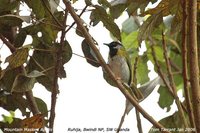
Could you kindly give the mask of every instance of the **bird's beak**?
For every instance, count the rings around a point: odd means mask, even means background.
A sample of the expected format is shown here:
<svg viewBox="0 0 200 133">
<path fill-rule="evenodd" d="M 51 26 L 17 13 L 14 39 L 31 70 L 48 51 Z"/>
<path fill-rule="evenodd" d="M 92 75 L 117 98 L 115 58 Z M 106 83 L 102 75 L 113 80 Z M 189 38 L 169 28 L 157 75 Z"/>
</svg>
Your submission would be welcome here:
<svg viewBox="0 0 200 133">
<path fill-rule="evenodd" d="M 109 46 L 109 44 L 107 43 L 103 43 L 104 45 Z"/>
</svg>

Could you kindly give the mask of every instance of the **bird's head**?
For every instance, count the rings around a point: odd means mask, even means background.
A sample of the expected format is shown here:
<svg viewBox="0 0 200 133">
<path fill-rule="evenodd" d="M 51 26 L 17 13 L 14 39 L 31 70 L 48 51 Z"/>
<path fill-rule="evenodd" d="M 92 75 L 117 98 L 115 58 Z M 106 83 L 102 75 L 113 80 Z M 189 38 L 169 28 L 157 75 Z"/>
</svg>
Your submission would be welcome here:
<svg viewBox="0 0 200 133">
<path fill-rule="evenodd" d="M 114 41 L 113 42 L 106 44 L 108 43 L 105 43 L 103 44 L 109 47 L 109 55 L 112 57 L 118 54 L 119 50 L 122 49 L 123 49 L 123 45 L 121 43 Z"/>
</svg>

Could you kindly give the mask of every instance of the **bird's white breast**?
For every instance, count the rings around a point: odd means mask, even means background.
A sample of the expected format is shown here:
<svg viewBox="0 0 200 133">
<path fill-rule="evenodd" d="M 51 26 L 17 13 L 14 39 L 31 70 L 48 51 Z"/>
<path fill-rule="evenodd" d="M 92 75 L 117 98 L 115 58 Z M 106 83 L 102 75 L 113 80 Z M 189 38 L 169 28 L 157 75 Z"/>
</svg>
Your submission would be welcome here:
<svg viewBox="0 0 200 133">
<path fill-rule="evenodd" d="M 126 83 L 128 83 L 130 78 L 130 70 L 126 60 L 124 57 L 117 55 L 113 57 L 108 59 L 108 63 L 111 69 L 117 78 L 121 78 L 122 81 Z"/>
</svg>

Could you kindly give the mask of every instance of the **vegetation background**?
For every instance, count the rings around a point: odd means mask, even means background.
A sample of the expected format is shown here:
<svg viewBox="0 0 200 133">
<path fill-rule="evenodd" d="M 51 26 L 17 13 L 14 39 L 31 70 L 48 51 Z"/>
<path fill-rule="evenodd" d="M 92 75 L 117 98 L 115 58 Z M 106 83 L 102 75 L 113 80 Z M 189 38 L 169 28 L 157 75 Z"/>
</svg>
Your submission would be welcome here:
<svg viewBox="0 0 200 133">
<path fill-rule="evenodd" d="M 198 32 L 199 24 L 198 14 L 199 6 L 198 1 L 192 0 L 164 0 L 160 1 L 154 0 L 117 0 L 112 2 L 105 0 L 92 1 L 88 0 L 83 1 L 73 0 L 74 1 L 46 0 L 10 0 L 8 1 L 0 0 L 0 35 L 1 43 L 0 104 L 1 110 L 5 109 L 11 113 L 9 115 L 3 114 L 0 126 L 3 132 L 7 128 L 32 128 L 37 129 L 46 127 L 47 132 L 53 132 L 53 126 L 56 132 L 64 128 L 66 131 L 71 123 L 71 128 L 78 128 L 77 121 L 84 128 L 87 121 L 91 124 L 89 128 L 95 127 L 96 123 L 100 127 L 105 127 L 105 123 L 114 129 L 118 124 L 123 111 L 122 100 L 125 101 L 124 95 L 119 95 L 119 90 L 123 93 L 128 100 L 136 107 L 136 120 L 133 112 L 124 121 L 128 128 L 132 129 L 136 129 L 136 124 L 138 132 L 152 132 L 150 124 L 148 129 L 143 125 L 146 121 L 150 122 L 153 126 L 161 131 L 164 127 L 167 129 L 175 128 L 200 132 L 200 111 L 199 66 L 198 53 L 199 49 Z M 134 68 L 134 83 L 140 85 L 145 83 L 150 80 L 148 65 L 153 64 L 154 71 L 164 80 L 165 87 L 160 86 L 158 90 L 159 96 L 152 95 L 145 100 L 150 105 L 157 102 L 165 115 L 161 118 L 157 116 L 158 107 L 153 108 L 142 104 L 140 106 L 135 98 L 128 93 L 122 83 L 118 81 L 104 61 L 107 50 L 101 44 L 112 40 L 121 41 L 130 54 L 133 70 Z M 109 89 L 103 79 L 102 66 L 117 85 L 119 89 Z M 27 6 L 29 14 L 24 15 L 21 10 L 23 6 Z M 124 13 L 126 18 L 121 26 L 119 22 Z M 21 113 L 23 117 L 16 117 L 16 111 Z M 182 92 L 183 99 L 178 96 L 177 91 Z M 59 110 L 65 110 L 67 113 L 58 114 Z M 83 68 L 82 64 L 87 62 L 89 63 L 87 67 Z M 170 108 L 174 102 L 176 112 Z M 63 122 L 63 118 L 66 123 L 60 127 L 58 123 Z M 91 119 L 88 121 L 89 116 L 85 115 L 89 110 Z M 76 63 L 76 67 L 70 68 L 70 64 Z M 80 49 L 82 50 L 85 58 L 81 57 Z M 105 39 L 105 36 L 111 36 L 113 39 Z M 63 97 L 68 97 L 63 101 L 58 101 Z M 55 121 L 55 116 L 63 117 Z M 94 73 L 98 72 L 98 81 Z M 76 79 L 76 82 L 70 82 L 70 79 Z M 149 4 L 156 4 L 150 8 L 149 10 Z M 88 81 L 83 79 L 89 75 Z M 115 116 L 109 119 L 115 112 Z M 172 115 L 167 114 L 170 110 Z M 56 106 L 57 101 L 61 103 Z M 59 128 L 56 131 L 56 124 Z M 87 84 L 87 88 L 82 86 Z M 156 115 L 151 117 L 151 113 Z M 140 119 L 141 114 L 144 118 Z M 98 116 L 102 117 L 98 117 L 99 123 L 96 118 Z M 76 6 L 81 3 L 82 6 Z M 101 26 L 101 32 L 98 30 Z M 71 121 L 67 119 L 72 117 Z M 100 55 L 104 55 L 104 59 Z"/>
</svg>

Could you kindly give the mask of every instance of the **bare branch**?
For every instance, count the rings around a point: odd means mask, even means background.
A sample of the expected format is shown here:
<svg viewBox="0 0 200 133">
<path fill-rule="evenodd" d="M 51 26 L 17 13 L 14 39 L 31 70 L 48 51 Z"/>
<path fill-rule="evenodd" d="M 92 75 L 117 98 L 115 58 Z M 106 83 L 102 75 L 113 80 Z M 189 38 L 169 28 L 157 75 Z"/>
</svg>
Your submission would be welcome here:
<svg viewBox="0 0 200 133">
<path fill-rule="evenodd" d="M 190 121 L 191 127 L 195 127 L 194 117 L 193 112 L 191 101 L 189 89 L 188 68 L 188 60 L 187 55 L 188 57 L 187 44 L 187 40 L 188 42 L 187 37 L 188 37 L 187 32 L 187 24 L 188 20 L 187 13 L 188 15 L 187 4 L 187 0 L 183 0 L 182 3 L 183 15 L 182 20 L 183 18 L 182 23 L 182 60 L 183 68 L 182 72 L 183 76 L 184 88 L 185 99 L 187 108 L 187 111 L 189 115 L 189 119 Z"/>
<path fill-rule="evenodd" d="M 57 95 L 59 91 L 58 79 L 60 71 L 61 66 L 63 65 L 62 62 L 62 55 L 64 44 L 65 39 L 65 35 L 66 33 L 64 28 L 62 30 L 60 42 L 59 49 L 56 53 L 56 57 L 57 57 L 55 65 L 55 72 L 53 81 L 53 85 L 51 97 L 51 108 L 49 122 L 49 128 L 52 130 L 49 130 L 49 133 L 53 133 L 54 123 L 56 113 L 55 112 L 56 105 L 57 99 Z M 65 13 L 63 24 L 63 25 L 65 28 L 66 24 L 68 13 L 68 12 L 66 8 Z"/>
<path fill-rule="evenodd" d="M 189 51 L 190 51 L 189 55 L 190 73 L 190 80 L 192 93 L 193 111 L 196 127 L 196 131 L 199 133 L 200 131 L 200 93 L 199 76 L 199 69 L 198 56 L 198 52 L 197 47 L 198 49 L 197 42 L 197 0 L 188 0 L 189 5 L 188 6 L 188 25 L 189 41 L 188 39 L 189 45 Z"/>
<path fill-rule="evenodd" d="M 168 55 L 167 47 L 164 34 L 162 31 L 162 41 L 164 53 L 164 56 L 166 63 L 168 73 L 169 81 L 171 87 L 174 95 L 176 104 L 179 112 L 180 117 L 183 121 L 184 126 L 187 127 L 188 127 L 188 124 L 185 117 L 184 112 L 182 107 L 178 96 L 177 93 L 176 84 L 175 86 L 174 78 L 172 74 L 171 66 Z"/>
</svg>

